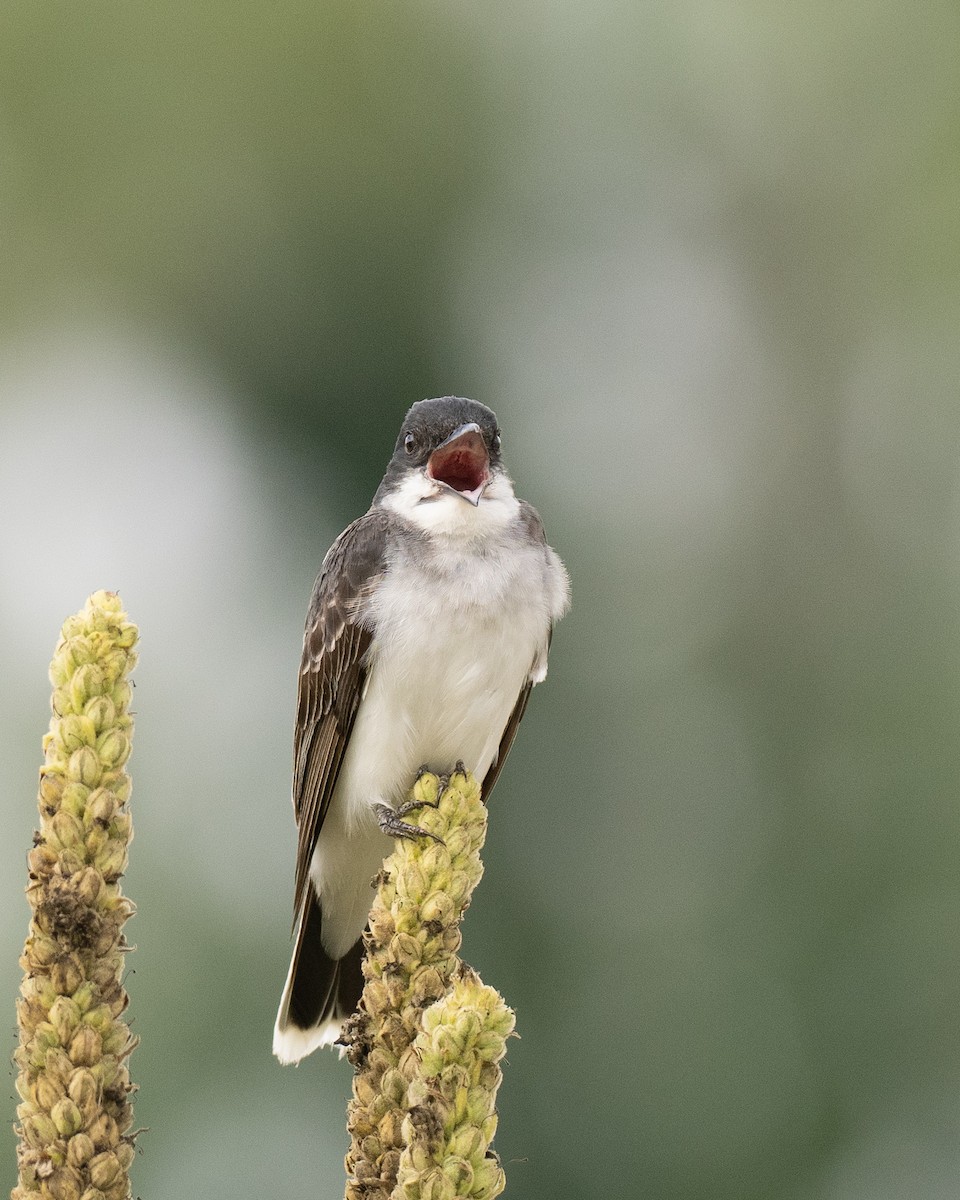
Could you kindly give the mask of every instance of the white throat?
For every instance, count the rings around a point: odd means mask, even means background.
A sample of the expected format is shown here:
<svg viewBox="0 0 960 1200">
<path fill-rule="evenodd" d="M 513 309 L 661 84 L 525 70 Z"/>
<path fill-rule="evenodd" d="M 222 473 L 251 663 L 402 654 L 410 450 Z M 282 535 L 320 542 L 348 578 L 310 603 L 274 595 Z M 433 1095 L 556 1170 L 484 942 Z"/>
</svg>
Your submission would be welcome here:
<svg viewBox="0 0 960 1200">
<path fill-rule="evenodd" d="M 427 532 L 461 538 L 482 538 L 501 531 L 514 520 L 519 509 L 519 502 L 514 493 L 512 482 L 503 471 L 497 470 L 493 474 L 477 506 L 420 471 L 410 472 L 400 485 L 383 498 L 382 505 Z"/>
</svg>

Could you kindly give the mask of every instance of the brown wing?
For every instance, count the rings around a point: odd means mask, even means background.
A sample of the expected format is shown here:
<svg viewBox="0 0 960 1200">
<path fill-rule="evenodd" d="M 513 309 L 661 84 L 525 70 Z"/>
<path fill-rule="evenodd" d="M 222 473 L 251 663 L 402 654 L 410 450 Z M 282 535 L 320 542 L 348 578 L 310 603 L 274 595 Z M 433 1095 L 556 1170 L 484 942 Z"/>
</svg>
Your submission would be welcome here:
<svg viewBox="0 0 960 1200">
<path fill-rule="evenodd" d="M 391 516 L 381 510 L 372 510 L 341 533 L 324 560 L 308 609 L 299 679 L 297 716 L 294 740 L 293 805 L 299 831 L 295 884 L 295 914 L 300 911 L 315 845 L 334 790 L 363 689 L 366 672 L 365 658 L 374 634 L 366 619 L 370 597 L 384 574 L 384 553 Z"/>
<path fill-rule="evenodd" d="M 518 727 L 525 711 L 533 684 L 529 679 L 522 689 L 501 738 L 496 758 L 489 768 L 483 780 L 482 787 L 482 799 L 485 804 L 495 785 L 507 755 L 514 741 Z"/>
<path fill-rule="evenodd" d="M 535 681 L 533 677 L 539 664 L 544 666 L 552 635 L 552 628 L 548 636 L 542 660 L 539 656 L 531 666 L 531 673 L 519 694 L 516 703 L 501 737 L 496 758 L 489 768 L 482 784 L 482 800 L 486 802 L 495 785 L 516 735 L 521 720 L 524 714 Z M 520 501 L 520 515 L 530 539 L 546 547 L 545 534 L 541 520 L 534 507 L 524 501 Z M 541 673 L 536 679 L 543 678 Z"/>
</svg>

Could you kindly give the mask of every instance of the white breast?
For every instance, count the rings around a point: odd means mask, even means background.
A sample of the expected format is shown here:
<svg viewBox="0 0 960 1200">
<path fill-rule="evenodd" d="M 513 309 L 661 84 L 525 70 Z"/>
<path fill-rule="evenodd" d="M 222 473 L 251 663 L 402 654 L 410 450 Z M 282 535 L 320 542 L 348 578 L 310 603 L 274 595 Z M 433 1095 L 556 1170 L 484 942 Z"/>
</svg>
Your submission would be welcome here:
<svg viewBox="0 0 960 1200">
<path fill-rule="evenodd" d="M 317 843 L 311 874 L 324 902 L 324 941 L 334 953 L 357 936 L 369 908 L 369 881 L 390 845 L 378 828 L 371 808 L 378 803 L 395 805 L 403 799 L 420 765 L 446 772 L 460 759 L 481 780 L 494 760 L 505 728 L 525 682 L 544 678 L 550 627 L 566 606 L 566 573 L 554 553 L 518 533 L 518 504 L 506 477 L 504 486 L 475 508 L 453 494 L 421 506 L 429 537 L 414 546 L 398 545 L 371 603 L 370 619 L 375 635 L 369 653 L 366 685 L 331 804 Z M 336 932 L 327 926 L 328 902 L 334 902 L 346 919 Z"/>
<path fill-rule="evenodd" d="M 356 744 L 356 787 L 346 801 L 352 813 L 374 801 L 393 803 L 404 794 L 417 767 L 425 763 L 438 770 L 449 770 L 459 758 L 481 779 L 494 760 L 504 728 L 536 661 L 544 657 L 551 620 L 544 589 L 531 585 L 542 573 L 542 551 L 524 543 L 485 547 L 485 553 L 440 546 L 427 559 L 400 554 L 377 593 L 372 613 L 376 635 L 370 654 L 367 686 L 351 739 L 350 758 Z"/>
</svg>

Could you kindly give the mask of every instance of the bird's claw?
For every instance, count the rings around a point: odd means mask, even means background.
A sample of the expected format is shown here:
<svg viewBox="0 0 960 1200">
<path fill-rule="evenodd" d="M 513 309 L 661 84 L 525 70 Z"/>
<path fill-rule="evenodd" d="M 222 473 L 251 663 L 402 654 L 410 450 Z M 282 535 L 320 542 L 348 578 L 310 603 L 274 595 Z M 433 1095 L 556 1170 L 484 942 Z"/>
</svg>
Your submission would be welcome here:
<svg viewBox="0 0 960 1200">
<path fill-rule="evenodd" d="M 404 811 L 408 811 L 411 806 L 406 805 L 400 810 L 396 810 L 386 804 L 376 804 L 374 808 L 379 826 L 384 833 L 394 838 L 409 840 L 414 840 L 421 837 L 428 837 L 443 845 L 443 839 L 422 827 L 404 822 L 401 818 Z M 422 805 L 414 805 L 411 807 L 422 807 Z"/>
<path fill-rule="evenodd" d="M 439 794 L 437 800 L 433 801 L 427 800 L 411 800 L 404 803 L 393 811 L 397 817 L 402 817 L 417 809 L 426 807 L 435 809 L 439 808 Z"/>
</svg>

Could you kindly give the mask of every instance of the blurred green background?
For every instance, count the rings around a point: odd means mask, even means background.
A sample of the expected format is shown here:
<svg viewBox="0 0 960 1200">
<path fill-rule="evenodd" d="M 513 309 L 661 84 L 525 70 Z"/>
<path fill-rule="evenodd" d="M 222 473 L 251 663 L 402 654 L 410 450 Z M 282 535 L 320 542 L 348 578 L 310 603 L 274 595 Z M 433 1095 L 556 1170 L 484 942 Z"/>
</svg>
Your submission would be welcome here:
<svg viewBox="0 0 960 1200">
<path fill-rule="evenodd" d="M 519 3 L 102 3 L 7 4 L 0 23 L 0 815 L 0 990 L 7 998 L 9 1049 L 27 909 L 22 893 L 48 692 L 44 674 L 61 620 L 99 586 L 118 589 L 142 631 L 133 776 L 137 837 L 126 885 L 141 911 L 129 930 L 142 1138 L 134 1185 L 140 1196 L 341 1196 L 349 1067 L 326 1055 L 283 1070 L 269 1055 L 272 1023 L 287 964 L 294 838 L 289 796 L 290 741 L 303 614 L 316 569 L 332 537 L 370 502 L 406 407 L 420 397 L 456 391 L 498 410 L 510 469 L 572 571 L 574 600 L 492 806 L 486 875 L 465 925 L 465 955 L 518 1009 L 497 1135 L 512 1197 L 685 1200 L 940 1200 L 960 1189 L 960 291 L 960 7 L 944 3 Z M 14 1182 L 13 1134 L 3 1133 L 8 1182 Z"/>
</svg>

